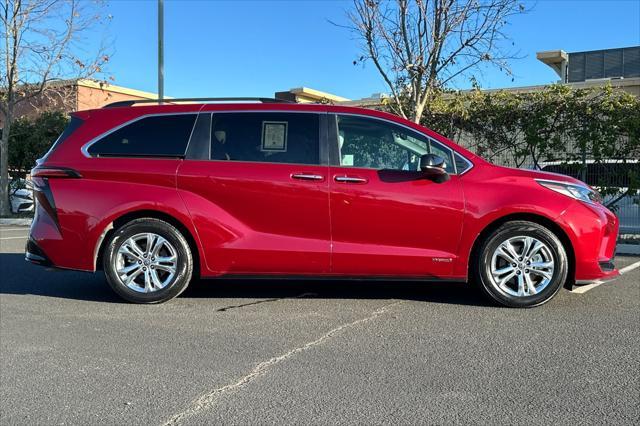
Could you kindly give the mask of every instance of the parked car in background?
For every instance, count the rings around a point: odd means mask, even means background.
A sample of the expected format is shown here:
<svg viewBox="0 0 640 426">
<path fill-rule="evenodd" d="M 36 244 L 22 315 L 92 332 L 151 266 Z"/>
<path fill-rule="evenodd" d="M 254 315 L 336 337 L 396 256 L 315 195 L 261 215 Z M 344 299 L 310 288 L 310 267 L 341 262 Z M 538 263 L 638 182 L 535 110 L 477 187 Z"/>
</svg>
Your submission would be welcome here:
<svg viewBox="0 0 640 426">
<path fill-rule="evenodd" d="M 429 129 L 385 112 L 342 106 L 286 103 L 262 99 L 262 103 L 198 102 L 172 99 L 161 105 L 135 101 L 117 103 L 101 109 L 75 112 L 67 129 L 32 172 L 38 206 L 26 250 L 26 259 L 39 264 L 84 271 L 103 270 L 111 287 L 126 300 L 141 303 L 165 302 L 183 292 L 193 277 L 290 277 L 358 279 L 374 278 L 437 281 L 472 281 L 495 302 L 512 307 L 532 307 L 549 301 L 563 285 L 611 279 L 619 275 L 612 262 L 618 231 L 618 218 L 603 205 L 596 191 L 570 176 L 495 166 Z"/>
<path fill-rule="evenodd" d="M 605 159 L 597 162 L 593 160 L 586 160 L 586 170 L 583 171 L 582 161 L 553 161 L 541 162 L 539 169 L 543 171 L 557 173 L 580 179 L 584 177 L 584 182 L 593 187 L 606 187 L 608 193 L 603 194 L 603 203 L 614 211 L 620 220 L 620 232 L 626 234 L 640 234 L 640 194 L 637 190 L 629 193 L 628 189 L 631 185 L 630 178 L 630 172 L 640 180 L 640 163 L 639 159 L 624 160 Z"/>
<path fill-rule="evenodd" d="M 9 196 L 11 210 L 14 214 L 34 211 L 34 207 L 33 186 L 31 181 L 20 178 L 14 180 L 10 183 Z"/>
</svg>

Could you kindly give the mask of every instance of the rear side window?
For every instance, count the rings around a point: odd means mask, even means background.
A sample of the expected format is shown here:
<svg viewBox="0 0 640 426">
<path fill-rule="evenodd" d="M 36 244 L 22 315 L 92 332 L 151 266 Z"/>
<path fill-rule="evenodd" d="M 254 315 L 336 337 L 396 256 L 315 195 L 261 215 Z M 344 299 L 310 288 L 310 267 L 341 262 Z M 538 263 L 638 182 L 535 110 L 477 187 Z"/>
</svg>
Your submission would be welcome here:
<svg viewBox="0 0 640 426">
<path fill-rule="evenodd" d="M 274 163 L 319 164 L 319 118 L 317 114 L 311 113 L 289 113 L 267 112 L 265 113 L 214 113 L 211 130 L 211 149 L 210 159 L 215 160 L 263 162 Z"/>
<path fill-rule="evenodd" d="M 184 156 L 191 132 L 196 118 L 196 114 L 180 114 L 176 115 L 162 115 L 145 117 L 114 131 L 100 139 L 88 148 L 88 154 L 95 156 L 121 156 L 180 157 Z"/>
<path fill-rule="evenodd" d="M 47 157 L 59 146 L 72 134 L 83 124 L 83 120 L 79 118 L 72 116 L 69 122 L 62 133 L 60 135 L 54 142 L 46 154 L 42 158 L 41 160 L 46 160 Z"/>
</svg>

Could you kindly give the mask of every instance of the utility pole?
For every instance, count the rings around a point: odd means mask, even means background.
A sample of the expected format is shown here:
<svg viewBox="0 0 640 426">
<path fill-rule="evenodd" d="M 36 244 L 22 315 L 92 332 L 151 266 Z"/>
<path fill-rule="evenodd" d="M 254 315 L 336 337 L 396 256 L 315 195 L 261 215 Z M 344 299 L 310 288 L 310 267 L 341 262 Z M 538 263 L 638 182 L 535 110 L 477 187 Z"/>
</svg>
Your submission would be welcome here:
<svg viewBox="0 0 640 426">
<path fill-rule="evenodd" d="M 164 96 L 164 0 L 158 0 L 158 98 L 161 104 Z"/>
</svg>

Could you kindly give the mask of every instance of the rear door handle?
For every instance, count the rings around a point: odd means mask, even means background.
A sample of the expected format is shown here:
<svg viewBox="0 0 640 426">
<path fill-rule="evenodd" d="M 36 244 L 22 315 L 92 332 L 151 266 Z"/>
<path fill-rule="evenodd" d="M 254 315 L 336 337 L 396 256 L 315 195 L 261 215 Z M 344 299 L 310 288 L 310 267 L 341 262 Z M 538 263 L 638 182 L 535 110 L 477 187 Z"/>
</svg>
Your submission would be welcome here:
<svg viewBox="0 0 640 426">
<path fill-rule="evenodd" d="M 316 174 L 308 173 L 296 173 L 291 175 L 291 178 L 299 180 L 317 181 L 321 181 L 324 180 L 324 176 Z"/>
<path fill-rule="evenodd" d="M 342 183 L 356 183 L 361 184 L 369 182 L 366 178 L 350 176 L 334 176 L 334 180 L 337 182 Z"/>
</svg>

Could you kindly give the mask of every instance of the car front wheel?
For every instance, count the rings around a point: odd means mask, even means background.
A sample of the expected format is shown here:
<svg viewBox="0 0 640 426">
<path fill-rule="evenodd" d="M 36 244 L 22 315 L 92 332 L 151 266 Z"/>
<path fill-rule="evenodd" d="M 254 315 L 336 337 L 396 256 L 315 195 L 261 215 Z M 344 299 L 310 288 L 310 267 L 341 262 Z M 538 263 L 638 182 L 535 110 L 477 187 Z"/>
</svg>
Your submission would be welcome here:
<svg viewBox="0 0 640 426">
<path fill-rule="evenodd" d="M 555 234 L 540 224 L 526 221 L 512 221 L 504 224 L 494 231 L 482 242 L 473 267 L 475 278 L 483 292 L 493 300 L 508 307 L 533 307 L 543 304 L 555 296 L 567 279 L 568 263 L 566 252 L 561 242 Z"/>
<path fill-rule="evenodd" d="M 103 257 L 103 267 L 109 285 L 123 298 L 134 303 L 161 303 L 176 297 L 185 290 L 191 278 L 193 267 L 193 261 L 189 245 L 182 234 L 173 226 L 166 222 L 152 218 L 140 218 L 132 221 L 117 229 L 109 241 Z"/>
</svg>

